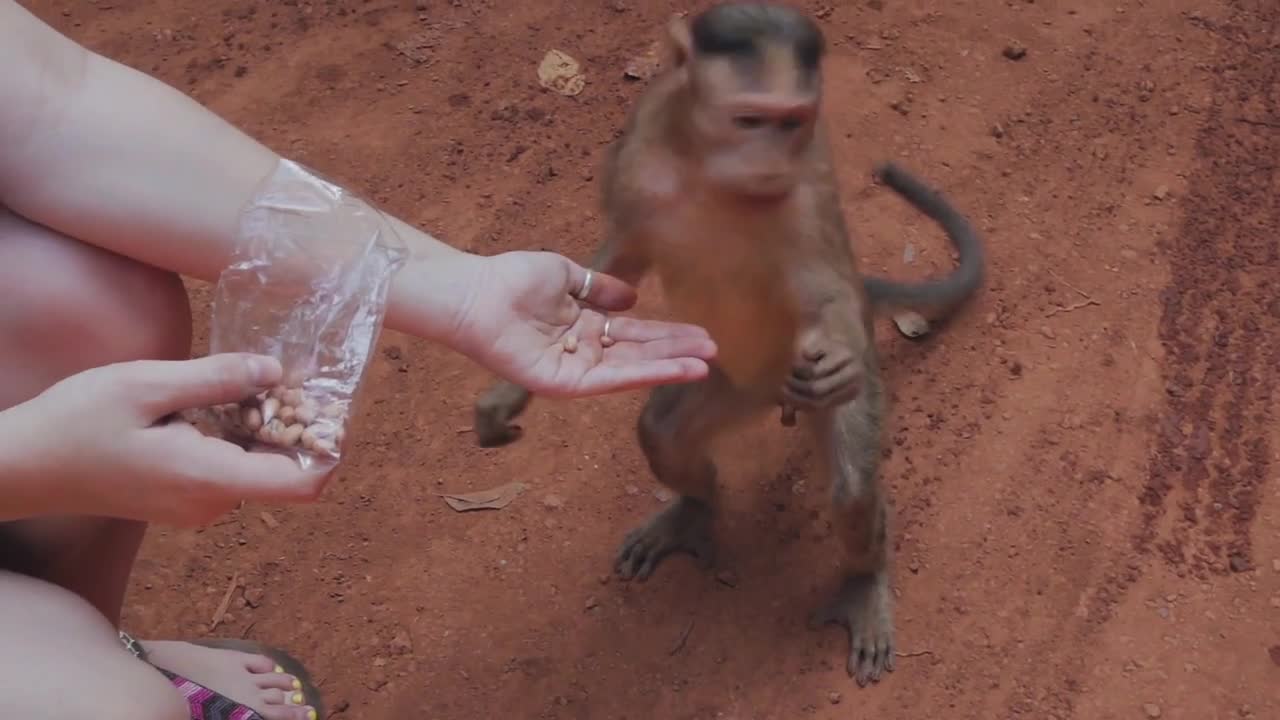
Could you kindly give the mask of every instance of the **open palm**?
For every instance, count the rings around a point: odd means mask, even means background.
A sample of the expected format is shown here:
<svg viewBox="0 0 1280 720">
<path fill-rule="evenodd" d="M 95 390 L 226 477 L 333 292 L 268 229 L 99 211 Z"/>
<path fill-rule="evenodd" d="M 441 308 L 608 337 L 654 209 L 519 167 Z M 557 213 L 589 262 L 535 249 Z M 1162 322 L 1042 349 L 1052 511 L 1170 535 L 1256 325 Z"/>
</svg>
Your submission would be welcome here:
<svg viewBox="0 0 1280 720">
<path fill-rule="evenodd" d="M 704 329 L 691 325 L 623 317 L 609 317 L 607 313 L 627 310 L 637 302 L 636 290 L 617 278 L 594 272 L 586 302 L 580 302 L 572 295 L 583 287 L 587 270 L 556 253 L 516 251 L 486 258 L 459 323 L 458 338 L 464 352 L 499 375 L 528 387 L 532 392 L 553 396 L 585 396 L 659 384 L 697 380 L 708 374 L 707 360 L 715 356 L 715 345 Z M 570 335 L 576 340 L 576 351 L 567 352 L 564 345 Z M 607 319 L 611 344 L 601 340 Z"/>
</svg>

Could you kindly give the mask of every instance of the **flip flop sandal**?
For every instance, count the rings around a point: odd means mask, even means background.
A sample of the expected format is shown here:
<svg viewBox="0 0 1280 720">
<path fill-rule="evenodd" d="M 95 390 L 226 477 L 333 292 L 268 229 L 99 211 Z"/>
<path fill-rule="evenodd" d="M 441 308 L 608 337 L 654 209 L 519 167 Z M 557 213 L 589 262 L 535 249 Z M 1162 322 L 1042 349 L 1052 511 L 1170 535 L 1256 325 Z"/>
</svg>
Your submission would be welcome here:
<svg viewBox="0 0 1280 720">
<path fill-rule="evenodd" d="M 156 667 L 185 697 L 191 709 L 191 720 L 264 720 L 259 713 L 208 688 L 162 668 Z M 315 711 L 315 718 L 325 718 L 325 710 L 321 695 L 303 664 L 283 650 L 245 640 L 224 639 L 187 640 L 194 645 L 261 655 L 271 658 L 279 667 L 299 680 L 304 696 Z M 123 631 L 119 631 L 120 640 L 129 652 L 144 662 L 148 661 L 145 649 L 140 643 Z"/>
</svg>

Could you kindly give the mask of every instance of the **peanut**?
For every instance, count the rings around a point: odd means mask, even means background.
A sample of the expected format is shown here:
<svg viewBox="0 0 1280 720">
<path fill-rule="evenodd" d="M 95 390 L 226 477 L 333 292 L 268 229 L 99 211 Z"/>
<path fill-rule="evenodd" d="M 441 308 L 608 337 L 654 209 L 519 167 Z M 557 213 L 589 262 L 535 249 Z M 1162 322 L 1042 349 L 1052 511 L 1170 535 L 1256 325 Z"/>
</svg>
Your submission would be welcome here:
<svg viewBox="0 0 1280 720">
<path fill-rule="evenodd" d="M 307 397 L 304 387 L 281 385 L 257 394 L 239 402 L 213 406 L 211 415 L 220 422 L 224 436 L 228 435 L 252 438 L 264 444 L 282 448 L 298 448 L 308 452 L 336 457 L 344 444 L 346 435 L 347 403 L 340 401 L 331 402 L 320 408 L 315 397 Z"/>
</svg>

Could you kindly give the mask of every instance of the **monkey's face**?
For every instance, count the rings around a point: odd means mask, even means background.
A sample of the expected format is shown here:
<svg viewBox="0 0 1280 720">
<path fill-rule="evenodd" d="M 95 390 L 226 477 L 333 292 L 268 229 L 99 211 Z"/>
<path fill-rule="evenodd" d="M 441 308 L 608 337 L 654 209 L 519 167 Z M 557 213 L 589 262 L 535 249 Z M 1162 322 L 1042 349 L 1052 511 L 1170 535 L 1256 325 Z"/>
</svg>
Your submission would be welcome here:
<svg viewBox="0 0 1280 720">
<path fill-rule="evenodd" d="M 748 68 L 721 62 L 703 62 L 692 74 L 694 101 L 691 108 L 695 147 L 700 148 L 705 179 L 725 190 L 758 201 L 780 200 L 788 196 L 799 181 L 813 134 L 820 98 L 810 82 L 802 84 L 793 64 L 786 68 L 790 73 L 771 70 L 767 61 Z"/>
</svg>

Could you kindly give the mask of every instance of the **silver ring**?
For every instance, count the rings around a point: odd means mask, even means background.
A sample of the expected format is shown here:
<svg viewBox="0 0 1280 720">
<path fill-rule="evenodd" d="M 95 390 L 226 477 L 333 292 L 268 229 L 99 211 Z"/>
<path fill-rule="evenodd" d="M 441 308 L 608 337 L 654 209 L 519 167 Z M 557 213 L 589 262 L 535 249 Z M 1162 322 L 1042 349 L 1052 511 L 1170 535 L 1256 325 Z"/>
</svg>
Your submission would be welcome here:
<svg viewBox="0 0 1280 720">
<path fill-rule="evenodd" d="M 588 269 L 581 289 L 576 293 L 574 295 L 577 299 L 585 301 L 587 297 L 593 281 L 593 270 Z"/>
</svg>

